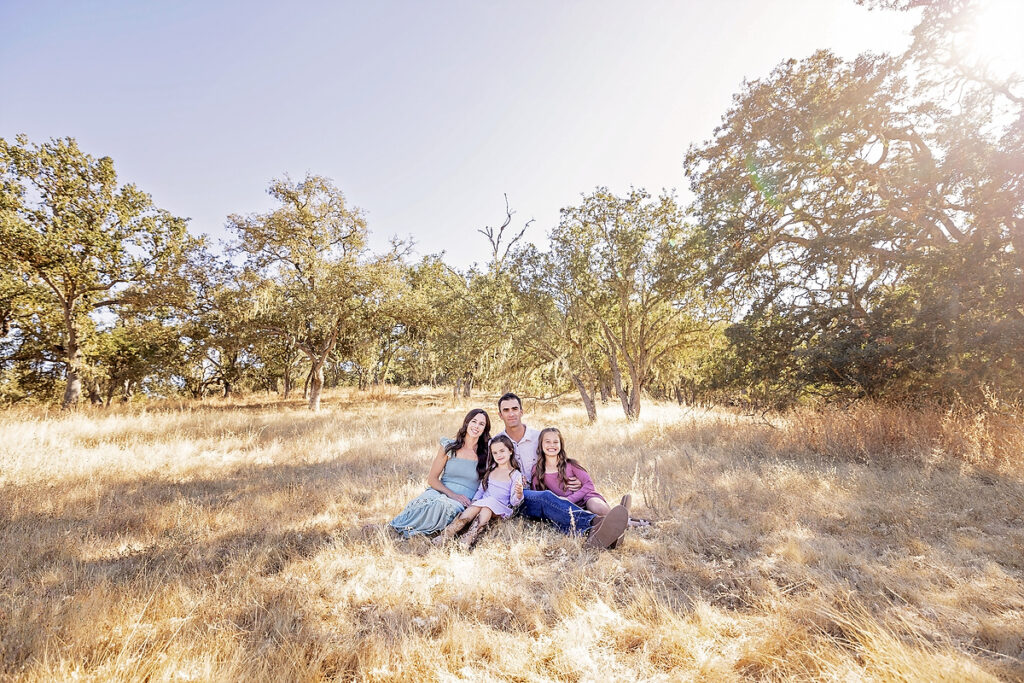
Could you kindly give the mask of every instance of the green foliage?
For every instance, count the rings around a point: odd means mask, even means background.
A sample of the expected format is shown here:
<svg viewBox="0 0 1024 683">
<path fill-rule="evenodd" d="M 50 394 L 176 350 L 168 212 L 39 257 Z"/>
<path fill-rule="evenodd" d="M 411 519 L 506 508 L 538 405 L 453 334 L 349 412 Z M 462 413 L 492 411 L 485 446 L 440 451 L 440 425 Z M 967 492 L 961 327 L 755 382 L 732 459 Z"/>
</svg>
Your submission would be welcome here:
<svg viewBox="0 0 1024 683">
<path fill-rule="evenodd" d="M 545 352 L 551 358 L 565 352 L 578 389 L 601 379 L 604 364 L 627 417 L 637 419 L 640 409 L 640 397 L 658 364 L 690 344 L 706 308 L 697 259 L 699 252 L 674 197 L 666 194 L 654 201 L 644 190 L 635 190 L 621 198 L 600 187 L 578 206 L 563 209 L 560 222 L 550 235 L 550 254 L 527 259 L 527 291 L 531 292 L 538 323 L 549 347 Z"/>
<path fill-rule="evenodd" d="M 448 380 L 453 367 L 461 369 L 460 360 L 452 357 L 465 348 L 448 336 L 451 323 L 461 318 L 465 311 L 459 306 L 467 289 L 464 278 L 445 264 L 440 256 L 431 255 L 422 258 L 419 262 L 405 265 L 400 271 L 401 283 L 395 287 L 400 293 L 394 300 L 396 308 L 390 317 L 392 326 L 381 326 L 378 332 L 382 341 L 379 347 L 387 353 L 389 374 L 381 372 L 381 381 L 391 380 L 409 384 L 432 384 Z"/>
<path fill-rule="evenodd" d="M 543 248 L 520 243 L 526 228 L 509 237 L 513 213 L 507 204 L 504 224 L 480 229 L 490 246 L 487 263 L 459 272 L 434 255 L 409 264 L 404 244 L 376 256 L 366 248 L 367 223 L 333 183 L 319 176 L 271 181 L 274 210 L 227 219 L 238 240 L 224 260 L 187 235 L 184 221 L 154 207 L 148 196 L 130 184 L 119 186 L 111 159 L 84 154 L 70 137 L 33 146 L 24 136 L 0 143 L 0 401 L 51 400 L 63 390 L 63 405 L 74 405 L 83 384 L 94 402 L 181 390 L 196 397 L 256 388 L 290 391 L 306 378 L 313 410 L 325 383 L 449 383 L 468 397 L 474 385 L 542 393 L 578 390 L 592 420 L 600 397 L 616 396 L 629 419 L 638 418 L 642 393 L 694 402 L 731 401 L 761 408 L 786 408 L 809 398 L 846 401 L 864 397 L 901 400 L 1019 396 L 1024 376 L 1024 80 L 995 73 L 964 49 L 977 0 L 856 0 L 870 7 L 893 11 L 922 10 L 911 48 L 903 55 L 863 55 L 849 61 L 823 50 L 804 60 L 785 60 L 764 78 L 745 83 L 710 140 L 689 150 L 684 164 L 695 202 L 682 208 L 670 192 L 654 199 L 642 189 L 618 196 L 600 187 L 563 211 Z"/>
<path fill-rule="evenodd" d="M 181 342 L 174 366 L 176 376 L 192 397 L 202 397 L 215 386 L 219 386 L 224 396 L 228 396 L 251 376 L 259 364 L 254 349 L 260 336 L 247 319 L 251 306 L 250 299 L 240 286 L 238 269 L 204 248 L 193 251 L 187 268 L 191 285 L 188 299 L 180 312 L 179 333 Z"/>
<path fill-rule="evenodd" d="M 179 349 L 179 328 L 148 316 L 122 318 L 111 328 L 93 336 L 85 355 L 86 363 L 86 387 L 92 401 L 109 405 L 118 393 L 127 401 L 141 388 L 148 388 L 151 394 L 170 392 L 171 376 Z"/>
<path fill-rule="evenodd" d="M 685 164 L 696 199 L 694 207 L 712 263 L 712 284 L 732 293 L 745 313 L 742 321 L 726 331 L 731 347 L 714 369 L 718 384 L 742 388 L 755 402 L 787 406 L 803 395 L 887 397 L 981 395 L 994 386 L 1011 395 L 1021 387 L 1024 258 L 1022 104 L 1009 83 L 999 83 L 954 59 L 955 32 L 972 2 L 928 2 L 911 51 L 903 57 L 862 56 L 849 63 L 823 51 L 806 60 L 783 62 L 768 78 L 747 83 L 710 142 L 689 151 Z"/>
<path fill-rule="evenodd" d="M 245 256 L 245 268 L 240 276 L 242 298 L 250 304 L 246 319 L 253 328 L 280 338 L 305 354 L 311 366 L 312 384 L 309 399 L 310 408 L 317 411 L 324 380 L 324 366 L 344 335 L 352 338 L 374 305 L 373 290 L 378 281 L 378 266 L 366 263 L 366 225 L 360 210 L 348 207 L 343 193 L 324 177 L 308 175 L 298 184 L 286 178 L 273 181 L 268 191 L 281 205 L 269 213 L 229 217 L 229 227 L 238 234 L 237 252 Z"/>
<path fill-rule="evenodd" d="M 34 305 L 58 311 L 62 321 L 61 340 L 50 337 L 47 342 L 59 348 L 67 379 L 63 405 L 66 409 L 77 402 L 81 387 L 82 349 L 91 328 L 89 316 L 94 310 L 123 305 L 154 306 L 181 289 L 180 268 L 191 242 L 183 220 L 153 206 L 150 197 L 130 183 L 119 187 L 111 158 L 95 158 L 81 151 L 72 138 L 56 139 L 35 146 L 24 136 L 18 136 L 13 143 L 0 138 L 0 261 L 4 274 L 11 275 L 31 296 Z"/>
</svg>

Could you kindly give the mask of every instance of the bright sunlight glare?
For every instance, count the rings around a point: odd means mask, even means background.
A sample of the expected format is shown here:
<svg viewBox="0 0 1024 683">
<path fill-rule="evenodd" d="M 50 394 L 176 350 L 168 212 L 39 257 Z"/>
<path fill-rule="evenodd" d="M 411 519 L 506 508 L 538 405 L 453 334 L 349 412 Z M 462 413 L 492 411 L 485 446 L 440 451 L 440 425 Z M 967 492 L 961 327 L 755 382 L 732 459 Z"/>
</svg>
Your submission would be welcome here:
<svg viewBox="0 0 1024 683">
<path fill-rule="evenodd" d="M 1003 76 L 1011 74 L 1024 75 L 1024 40 L 1021 33 L 1024 28 L 1024 0 L 983 0 L 969 28 L 971 49 L 974 54 L 986 67 Z"/>
</svg>

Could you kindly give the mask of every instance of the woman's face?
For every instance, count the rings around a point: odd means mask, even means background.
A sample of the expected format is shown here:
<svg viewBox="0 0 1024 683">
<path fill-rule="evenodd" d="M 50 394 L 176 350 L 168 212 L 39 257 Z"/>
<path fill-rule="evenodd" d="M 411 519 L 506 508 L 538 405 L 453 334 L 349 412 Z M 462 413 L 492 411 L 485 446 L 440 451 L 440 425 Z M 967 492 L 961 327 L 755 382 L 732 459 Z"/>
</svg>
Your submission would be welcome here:
<svg viewBox="0 0 1024 683">
<path fill-rule="evenodd" d="M 548 456 L 557 456 L 561 448 L 560 436 L 557 433 L 549 432 L 544 434 L 541 445 L 543 453 Z"/>
<path fill-rule="evenodd" d="M 512 454 L 511 452 L 505 444 L 501 442 L 497 442 L 491 445 L 491 454 L 495 462 L 500 466 L 504 466 L 509 460 Z"/>
<path fill-rule="evenodd" d="M 467 435 L 477 438 L 483 433 L 487 422 L 485 417 L 481 412 L 471 419 L 467 425 Z"/>
</svg>

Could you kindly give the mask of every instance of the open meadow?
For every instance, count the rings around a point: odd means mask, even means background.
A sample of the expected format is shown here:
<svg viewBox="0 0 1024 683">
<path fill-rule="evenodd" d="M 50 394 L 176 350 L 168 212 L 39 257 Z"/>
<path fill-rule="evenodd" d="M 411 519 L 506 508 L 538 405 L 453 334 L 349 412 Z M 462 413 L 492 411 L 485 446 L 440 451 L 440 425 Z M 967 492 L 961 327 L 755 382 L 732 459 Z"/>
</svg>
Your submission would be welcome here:
<svg viewBox="0 0 1024 683">
<path fill-rule="evenodd" d="M 583 461 L 610 502 L 631 490 L 635 515 L 653 520 L 652 527 L 630 531 L 619 550 L 594 552 L 544 526 L 517 520 L 494 526 L 473 551 L 435 548 L 423 538 L 403 542 L 381 526 L 421 491 L 440 436 L 453 435 L 469 407 L 484 406 L 500 430 L 491 393 L 453 402 L 448 391 L 386 389 L 327 391 L 321 413 L 307 412 L 301 397 L 285 402 L 271 396 L 82 411 L 66 416 L 20 408 L 0 415 L 0 679 L 21 681 L 86 680 L 470 680 L 474 681 L 877 680 L 1024 680 L 1024 418 L 862 407 L 768 418 L 646 402 L 639 423 L 626 423 L 616 405 L 604 406 L 592 427 L 578 402 L 525 402 L 529 426 L 561 426 L 570 455 Z"/>
</svg>

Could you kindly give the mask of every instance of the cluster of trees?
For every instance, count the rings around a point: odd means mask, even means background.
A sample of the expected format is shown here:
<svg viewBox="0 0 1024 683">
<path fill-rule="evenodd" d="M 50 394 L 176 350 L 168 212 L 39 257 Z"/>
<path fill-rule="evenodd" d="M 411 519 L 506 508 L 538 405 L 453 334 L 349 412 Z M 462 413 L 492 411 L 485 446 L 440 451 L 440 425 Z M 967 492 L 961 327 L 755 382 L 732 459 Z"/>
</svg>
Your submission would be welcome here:
<svg viewBox="0 0 1024 683">
<path fill-rule="evenodd" d="M 987 391 L 1018 392 L 1024 378 L 1024 93 L 1020 76 L 996 73 L 966 48 L 971 25 L 984 4 L 971 0 L 858 0 L 863 4 L 901 12 L 916 8 L 922 13 L 911 48 L 903 55 L 864 55 L 847 62 L 827 52 L 780 64 L 767 78 L 746 84 L 710 142 L 690 150 L 684 165 L 695 194 L 694 215 L 714 253 L 712 283 L 732 295 L 745 313 L 725 331 L 729 344 L 718 371 L 763 401 L 788 403 L 807 393 L 882 397 L 961 396 L 976 399 Z"/>
<path fill-rule="evenodd" d="M 219 254 L 133 185 L 119 185 L 110 158 L 93 159 L 68 138 L 35 144 L 21 136 L 0 146 L 0 401 L 57 400 L 69 408 L 84 395 L 94 403 L 147 395 L 230 393 L 239 390 L 302 391 L 316 410 L 325 384 L 447 384 L 468 396 L 475 385 L 540 393 L 578 392 L 592 419 L 600 402 L 616 401 L 629 418 L 638 418 L 643 394 L 689 401 L 737 401 L 782 408 L 811 395 L 828 398 L 982 397 L 991 393 L 1016 394 L 1024 381 L 1024 95 L 1019 78 L 994 73 L 956 48 L 975 7 L 975 0 L 857 0 L 890 11 L 921 11 L 912 47 L 903 55 L 864 55 L 847 62 L 824 50 L 802 61 L 788 60 L 763 79 L 745 83 L 710 140 L 689 150 L 683 163 L 694 201 L 684 207 L 672 193 L 655 198 L 639 188 L 621 196 L 600 187 L 563 212 L 543 249 L 523 242 L 507 203 L 503 225 L 481 230 L 489 250 L 486 263 L 460 272 L 436 254 L 412 261 L 408 245 L 396 242 L 382 255 L 368 250 L 365 218 L 329 180 L 319 176 L 271 181 L 274 211 L 227 217 L 234 240 Z"/>
</svg>

